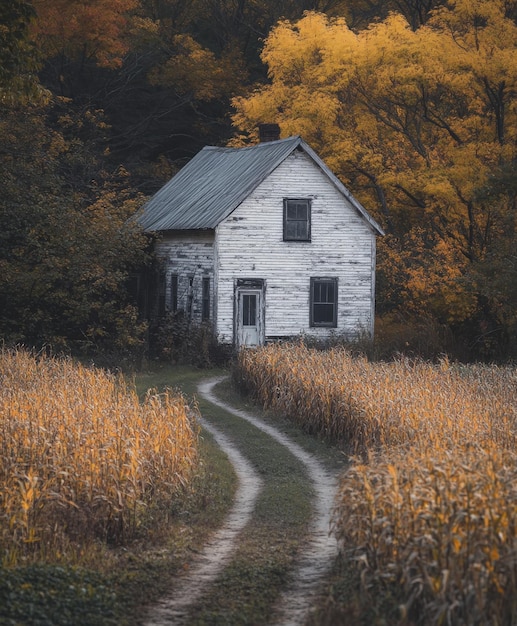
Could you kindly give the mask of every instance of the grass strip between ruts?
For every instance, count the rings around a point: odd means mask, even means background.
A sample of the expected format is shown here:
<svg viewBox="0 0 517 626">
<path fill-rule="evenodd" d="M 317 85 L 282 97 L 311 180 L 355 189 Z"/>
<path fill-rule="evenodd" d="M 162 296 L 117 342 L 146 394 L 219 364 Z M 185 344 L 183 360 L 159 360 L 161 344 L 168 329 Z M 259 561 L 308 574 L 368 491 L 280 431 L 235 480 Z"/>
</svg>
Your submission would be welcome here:
<svg viewBox="0 0 517 626">
<path fill-rule="evenodd" d="M 258 498 L 252 518 L 239 537 L 239 543 L 231 561 L 209 590 L 192 609 L 190 624 L 240 624 L 267 623 L 272 613 L 274 603 L 289 580 L 294 561 L 306 537 L 308 524 L 312 513 L 312 487 L 303 464 L 280 444 L 248 422 L 200 399 L 199 403 L 202 415 L 233 441 L 240 451 L 251 463 L 264 481 L 263 489 Z"/>
</svg>

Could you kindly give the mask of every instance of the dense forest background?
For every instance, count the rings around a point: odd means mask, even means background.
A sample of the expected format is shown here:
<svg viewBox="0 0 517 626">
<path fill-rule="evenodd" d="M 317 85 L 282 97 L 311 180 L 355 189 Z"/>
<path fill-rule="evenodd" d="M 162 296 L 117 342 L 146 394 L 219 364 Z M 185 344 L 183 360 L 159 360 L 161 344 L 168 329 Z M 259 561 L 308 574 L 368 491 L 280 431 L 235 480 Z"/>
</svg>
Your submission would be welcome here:
<svg viewBox="0 0 517 626">
<path fill-rule="evenodd" d="M 129 217 L 204 144 L 241 145 L 255 141 L 258 122 L 278 122 L 283 136 L 301 134 L 384 227 L 387 234 L 378 245 L 377 334 L 383 353 L 405 350 L 425 356 L 446 352 L 460 359 L 506 360 L 517 356 L 516 154 L 517 150 L 517 0 L 88 0 L 3 0 L 0 10 L 0 335 L 4 341 L 85 353 L 141 351 L 145 345 L 146 325 L 138 316 L 129 279 L 153 260 L 145 238 Z"/>
</svg>

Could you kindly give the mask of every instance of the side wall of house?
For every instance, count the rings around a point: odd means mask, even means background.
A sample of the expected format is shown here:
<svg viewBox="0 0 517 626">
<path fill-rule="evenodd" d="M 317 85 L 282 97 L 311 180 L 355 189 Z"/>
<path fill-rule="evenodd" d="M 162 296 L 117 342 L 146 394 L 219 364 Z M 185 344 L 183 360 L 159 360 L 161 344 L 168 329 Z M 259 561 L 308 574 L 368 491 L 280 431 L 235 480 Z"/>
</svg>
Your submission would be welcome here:
<svg viewBox="0 0 517 626">
<path fill-rule="evenodd" d="M 302 151 L 296 151 L 277 168 L 216 230 L 216 279 L 218 283 L 216 327 L 220 340 L 231 341 L 234 333 L 234 291 L 238 279 L 265 279 L 265 340 L 296 335 L 301 333 L 323 338 L 333 333 L 343 334 L 351 337 L 363 332 L 373 333 L 374 306 L 375 236 L 372 229 L 330 181 L 324 172 Z M 310 286 L 311 278 L 338 278 L 337 328 L 310 327 Z M 289 198 L 306 198 L 311 200 L 311 241 L 283 241 L 283 201 Z"/>
<path fill-rule="evenodd" d="M 161 292 L 160 296 L 163 300 L 161 307 L 167 312 L 182 312 L 197 324 L 204 318 L 203 311 L 208 314 L 207 319 L 214 320 L 214 231 L 174 231 L 163 233 L 156 246 L 156 252 L 159 259 L 162 276 Z M 208 302 L 203 302 L 203 280 L 208 281 Z"/>
</svg>

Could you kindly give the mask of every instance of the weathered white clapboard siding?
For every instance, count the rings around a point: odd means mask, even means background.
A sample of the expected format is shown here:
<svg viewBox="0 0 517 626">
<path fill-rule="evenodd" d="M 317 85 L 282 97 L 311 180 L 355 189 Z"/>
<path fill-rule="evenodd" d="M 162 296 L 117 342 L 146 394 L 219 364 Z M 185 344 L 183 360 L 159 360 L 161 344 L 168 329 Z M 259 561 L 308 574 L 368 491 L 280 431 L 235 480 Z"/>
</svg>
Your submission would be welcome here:
<svg viewBox="0 0 517 626">
<path fill-rule="evenodd" d="M 177 304 L 197 322 L 202 318 L 203 279 L 210 278 L 210 317 L 219 340 L 244 345 L 259 345 L 263 340 L 306 334 L 324 337 L 337 333 L 352 336 L 361 331 L 373 333 L 376 235 L 383 235 L 382 229 L 301 138 L 296 136 L 240 149 L 205 147 L 146 204 L 139 220 L 146 231 L 160 234 L 157 251 L 166 273 L 166 305 L 171 305 L 171 276 L 177 276 Z M 310 328 L 310 278 L 336 278 L 338 287 L 337 328 Z M 311 242 L 283 242 L 283 211 L 285 198 L 311 198 Z M 242 323 L 236 309 L 254 301 L 253 297 L 264 304 L 256 326 Z"/>
<path fill-rule="evenodd" d="M 324 337 L 330 333 L 329 328 L 311 328 L 309 322 L 310 294 L 310 277 L 338 277 L 338 326 L 330 332 L 355 334 L 361 330 L 373 332 L 374 298 L 375 237 L 373 230 L 307 155 L 301 151 L 296 151 L 277 167 L 275 171 L 252 192 L 231 215 L 216 227 L 215 277 L 218 285 L 215 308 L 217 312 L 216 330 L 221 340 L 231 340 L 234 332 L 234 285 L 238 278 L 265 279 L 265 338 L 285 337 L 301 333 Z M 283 198 L 308 198 L 312 199 L 311 242 L 283 242 Z"/>
<path fill-rule="evenodd" d="M 210 309 L 213 310 L 214 298 L 214 230 L 205 231 L 177 231 L 164 233 L 156 245 L 156 253 L 161 262 L 166 274 L 166 307 L 170 309 L 171 297 L 171 277 L 175 274 L 178 278 L 178 310 L 187 312 L 189 293 L 192 298 L 192 320 L 200 323 L 202 316 L 202 278 L 210 278 Z M 189 282 L 193 279 L 192 288 Z"/>
</svg>

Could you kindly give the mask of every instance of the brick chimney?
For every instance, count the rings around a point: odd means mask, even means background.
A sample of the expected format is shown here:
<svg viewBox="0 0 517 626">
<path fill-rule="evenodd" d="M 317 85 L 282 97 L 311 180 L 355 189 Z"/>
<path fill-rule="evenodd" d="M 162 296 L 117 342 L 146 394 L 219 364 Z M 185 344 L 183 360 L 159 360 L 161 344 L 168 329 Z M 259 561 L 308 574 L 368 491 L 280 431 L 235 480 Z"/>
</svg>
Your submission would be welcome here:
<svg viewBox="0 0 517 626">
<path fill-rule="evenodd" d="M 278 124 L 274 123 L 269 123 L 267 124 L 260 124 L 258 128 L 259 128 L 259 137 L 261 143 L 275 141 L 280 139 L 280 128 Z"/>
</svg>

